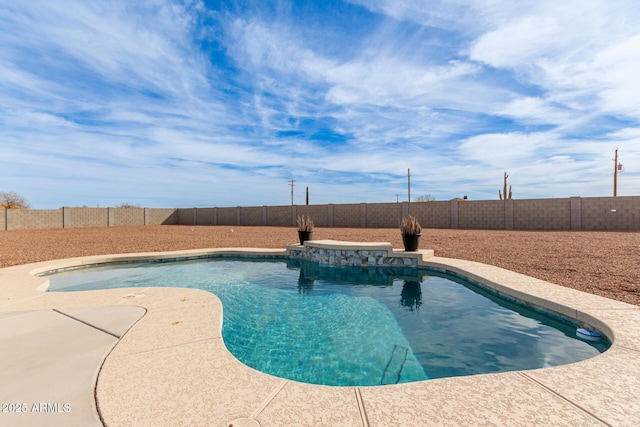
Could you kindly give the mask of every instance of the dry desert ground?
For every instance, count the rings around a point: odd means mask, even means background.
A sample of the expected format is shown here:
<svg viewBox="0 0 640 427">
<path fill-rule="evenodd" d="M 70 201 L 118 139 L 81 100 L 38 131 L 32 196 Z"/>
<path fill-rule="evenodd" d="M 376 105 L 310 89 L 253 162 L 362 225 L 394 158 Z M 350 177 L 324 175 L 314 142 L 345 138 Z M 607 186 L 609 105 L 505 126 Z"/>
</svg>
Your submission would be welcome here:
<svg viewBox="0 0 640 427">
<path fill-rule="evenodd" d="M 434 250 L 436 256 L 465 259 L 497 266 L 561 285 L 640 306 L 640 232 L 528 231 L 423 229 L 420 248 Z M 204 226 L 181 226 L 159 225 L 154 226 L 0 231 L 0 268 L 39 261 L 91 255 L 191 249 L 237 247 L 284 248 L 289 244 L 297 243 L 296 227 Z M 389 242 L 396 248 L 402 248 L 401 237 L 397 228 L 372 229 L 356 228 L 315 228 L 313 240 L 326 239 L 365 242 Z"/>
</svg>

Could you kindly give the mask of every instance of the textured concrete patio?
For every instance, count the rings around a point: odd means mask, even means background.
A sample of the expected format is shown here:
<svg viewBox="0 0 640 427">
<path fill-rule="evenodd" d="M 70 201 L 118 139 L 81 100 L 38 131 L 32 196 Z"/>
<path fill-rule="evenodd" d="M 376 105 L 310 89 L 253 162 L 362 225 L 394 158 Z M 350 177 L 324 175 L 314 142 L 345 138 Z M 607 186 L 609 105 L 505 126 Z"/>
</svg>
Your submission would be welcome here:
<svg viewBox="0 0 640 427">
<path fill-rule="evenodd" d="M 305 384 L 271 376 L 246 367 L 228 352 L 221 337 L 222 306 L 218 297 L 204 291 L 180 288 L 151 288 L 119 289 L 65 293 L 44 292 L 49 280 L 34 274 L 73 266 L 164 257 L 177 258 L 221 253 L 286 255 L 286 250 L 242 249 L 223 249 L 76 258 L 0 269 L 0 359 L 6 367 L 0 378 L 1 402 L 26 403 L 27 413 L 0 413 L 0 425 L 86 425 L 103 423 L 112 426 L 148 425 L 279 426 L 473 426 L 484 425 L 517 426 L 547 425 L 560 426 L 640 426 L 640 340 L 637 335 L 640 325 L 640 307 L 588 294 L 487 265 L 467 261 L 424 256 L 427 251 L 417 253 L 421 264 L 460 273 L 497 291 L 596 327 L 610 338 L 613 346 L 601 355 L 579 363 L 537 370 L 441 379 L 388 386 L 364 387 L 333 387 Z M 33 412 L 33 404 L 59 403 L 58 411 Z"/>
</svg>

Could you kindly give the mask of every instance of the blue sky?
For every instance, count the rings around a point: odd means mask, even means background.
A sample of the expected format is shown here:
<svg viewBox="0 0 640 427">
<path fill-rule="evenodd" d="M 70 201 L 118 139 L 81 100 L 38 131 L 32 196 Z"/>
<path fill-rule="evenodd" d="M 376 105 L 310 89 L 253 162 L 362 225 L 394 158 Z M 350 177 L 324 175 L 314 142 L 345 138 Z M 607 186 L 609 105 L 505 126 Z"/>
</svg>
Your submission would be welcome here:
<svg viewBox="0 0 640 427">
<path fill-rule="evenodd" d="M 151 207 L 288 205 L 291 201 L 289 180 L 295 179 L 294 202 L 303 205 L 306 186 L 312 203 L 394 202 L 407 199 L 407 168 L 411 169 L 411 197 L 428 194 L 441 201 L 466 195 L 471 199 L 496 199 L 506 170 L 516 198 L 612 196 L 615 148 L 625 169 L 618 177 L 618 196 L 640 194 L 640 8 L 635 0 L 576 1 L 446 0 L 250 1 L 0 0 L 0 191 L 18 191 L 34 208 L 49 209 L 64 206 L 115 206 L 124 202 Z"/>
</svg>

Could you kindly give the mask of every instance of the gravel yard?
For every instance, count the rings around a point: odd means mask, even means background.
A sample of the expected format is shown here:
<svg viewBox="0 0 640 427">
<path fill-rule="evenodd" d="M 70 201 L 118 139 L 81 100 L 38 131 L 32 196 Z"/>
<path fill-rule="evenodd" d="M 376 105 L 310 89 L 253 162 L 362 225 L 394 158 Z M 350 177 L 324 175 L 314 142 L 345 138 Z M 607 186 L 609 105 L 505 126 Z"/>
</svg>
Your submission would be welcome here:
<svg viewBox="0 0 640 427">
<path fill-rule="evenodd" d="M 423 229 L 421 248 L 434 249 L 436 256 L 473 260 L 501 267 L 554 283 L 640 306 L 640 232 L 511 231 L 483 230 Z M 154 226 L 0 231 L 0 268 L 39 261 L 91 255 L 207 248 L 244 247 L 271 248 L 284 248 L 287 244 L 297 243 L 297 230 L 293 227 L 201 226 L 166 226 Z M 396 248 L 403 247 L 398 229 L 315 228 L 314 240 L 327 239 L 366 242 L 389 242 Z"/>
</svg>

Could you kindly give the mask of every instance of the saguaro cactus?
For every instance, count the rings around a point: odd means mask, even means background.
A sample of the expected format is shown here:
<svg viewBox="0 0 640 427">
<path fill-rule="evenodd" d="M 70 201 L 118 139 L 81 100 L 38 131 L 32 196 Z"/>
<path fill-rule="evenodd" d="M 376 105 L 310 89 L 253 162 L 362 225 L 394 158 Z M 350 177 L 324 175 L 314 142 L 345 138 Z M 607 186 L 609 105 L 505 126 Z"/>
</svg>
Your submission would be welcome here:
<svg viewBox="0 0 640 427">
<path fill-rule="evenodd" d="M 501 192 L 499 189 L 499 194 L 500 200 L 512 199 L 512 189 L 510 185 L 509 187 L 509 191 L 507 195 L 507 179 L 509 176 L 506 171 L 504 174 L 504 180 L 503 189 Z"/>
</svg>

